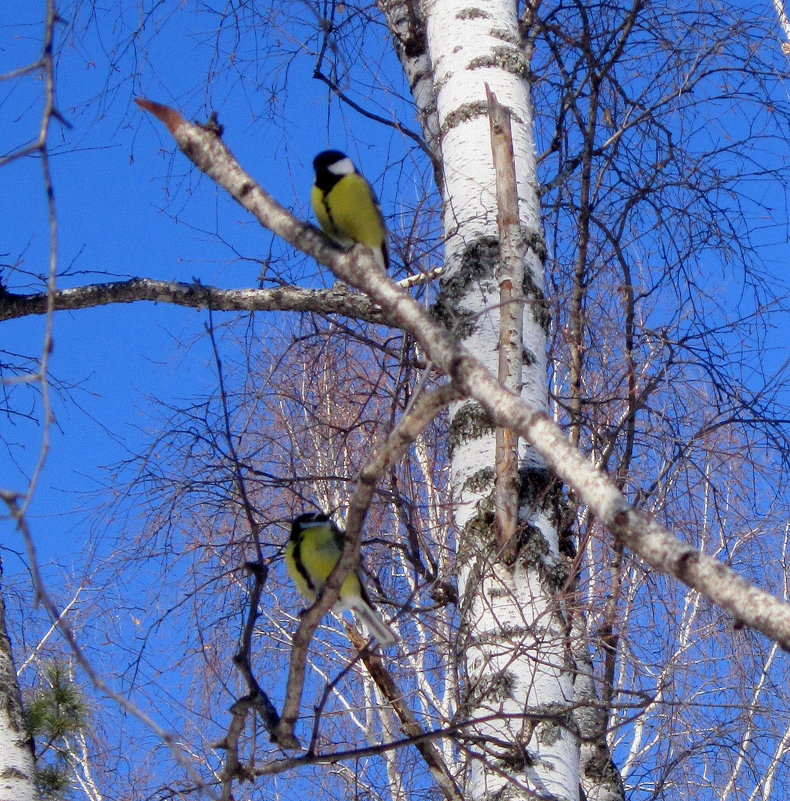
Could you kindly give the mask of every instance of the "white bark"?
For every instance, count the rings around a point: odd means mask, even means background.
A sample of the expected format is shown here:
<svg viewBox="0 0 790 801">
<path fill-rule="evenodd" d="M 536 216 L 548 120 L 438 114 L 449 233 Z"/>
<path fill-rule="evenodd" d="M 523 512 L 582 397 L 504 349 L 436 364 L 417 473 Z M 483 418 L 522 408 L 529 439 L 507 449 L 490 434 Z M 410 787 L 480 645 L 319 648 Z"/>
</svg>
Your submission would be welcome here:
<svg viewBox="0 0 790 801">
<path fill-rule="evenodd" d="M 9 641 L 6 630 L 3 600 L 0 596 L 0 801 L 36 801 L 37 793 L 35 784 L 34 759 L 29 737 L 24 730 L 21 701 Z"/>
<path fill-rule="evenodd" d="M 581 782 L 587 801 L 621 801 L 625 796 L 623 781 L 619 772 L 611 757 L 610 747 L 605 736 L 607 712 L 601 706 L 596 690 L 592 661 L 578 624 L 575 628 L 576 641 L 582 643 L 575 653 L 577 670 L 574 682 L 575 700 L 578 706 L 573 712 L 582 740 L 580 750 Z"/>
<path fill-rule="evenodd" d="M 526 502 L 519 519 L 530 534 L 514 566 L 499 562 L 491 522 L 483 523 L 483 508 L 491 502 L 496 435 L 474 402 L 452 404 L 453 449 L 451 478 L 456 522 L 460 530 L 458 573 L 463 625 L 461 644 L 467 676 L 465 715 L 479 721 L 473 733 L 487 742 L 473 741 L 472 752 L 480 756 L 469 760 L 466 789 L 469 798 L 492 797 L 505 788 L 514 796 L 576 799 L 578 792 L 578 744 L 567 714 L 573 695 L 561 617 L 546 576 L 556 564 L 558 552 L 557 523 L 541 504 Z M 506 2 L 471 4 L 462 0 L 434 0 L 426 4 L 428 44 L 434 72 L 442 146 L 446 277 L 443 281 L 445 319 L 475 356 L 496 374 L 499 336 L 498 238 L 495 174 L 491 151 L 485 84 L 511 112 L 518 187 L 520 226 L 527 242 L 532 244 L 525 267 L 533 296 L 543 290 L 541 244 L 529 87 L 525 78 L 528 62 L 519 41 L 514 4 Z M 535 410 L 546 411 L 547 381 L 545 333 L 534 305 L 524 309 L 524 348 L 529 357 L 522 371 L 521 397 Z M 543 470 L 545 465 L 532 451 L 521 447 L 521 467 Z"/>
<path fill-rule="evenodd" d="M 779 24 L 787 41 L 783 46 L 784 51 L 787 53 L 786 46 L 789 41 L 790 43 L 790 21 L 785 12 L 783 0 L 773 0 L 773 4 L 776 12 Z"/>
<path fill-rule="evenodd" d="M 428 152 L 437 166 L 439 161 L 439 129 L 436 111 L 436 94 L 432 68 L 425 39 L 424 20 L 417 8 L 418 4 L 412 0 L 378 0 L 378 5 L 387 22 L 398 57 L 409 85 Z"/>
</svg>

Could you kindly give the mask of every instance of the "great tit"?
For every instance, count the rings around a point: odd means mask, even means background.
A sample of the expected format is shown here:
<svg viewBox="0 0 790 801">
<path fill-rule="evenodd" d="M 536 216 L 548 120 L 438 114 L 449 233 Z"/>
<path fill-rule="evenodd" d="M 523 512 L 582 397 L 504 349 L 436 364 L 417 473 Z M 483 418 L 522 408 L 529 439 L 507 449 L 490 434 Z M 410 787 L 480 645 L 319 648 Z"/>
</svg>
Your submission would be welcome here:
<svg viewBox="0 0 790 801">
<path fill-rule="evenodd" d="M 314 158 L 315 181 L 311 193 L 312 207 L 323 231 L 340 245 L 347 248 L 358 242 L 371 249 L 378 264 L 386 270 L 389 264 L 386 227 L 375 194 L 366 179 L 357 172 L 351 160 L 342 151 L 328 150 L 320 153 Z"/>
<path fill-rule="evenodd" d="M 287 571 L 301 594 L 311 602 L 315 602 L 324 586 L 329 575 L 341 556 L 345 534 L 324 513 L 305 513 L 293 520 L 290 537 L 286 548 L 285 559 Z M 357 573 L 353 571 L 348 573 L 341 586 L 338 600 L 333 607 L 337 610 L 352 610 L 368 628 L 370 634 L 383 646 L 395 644 L 399 637 L 380 617 L 373 607 Z"/>
</svg>

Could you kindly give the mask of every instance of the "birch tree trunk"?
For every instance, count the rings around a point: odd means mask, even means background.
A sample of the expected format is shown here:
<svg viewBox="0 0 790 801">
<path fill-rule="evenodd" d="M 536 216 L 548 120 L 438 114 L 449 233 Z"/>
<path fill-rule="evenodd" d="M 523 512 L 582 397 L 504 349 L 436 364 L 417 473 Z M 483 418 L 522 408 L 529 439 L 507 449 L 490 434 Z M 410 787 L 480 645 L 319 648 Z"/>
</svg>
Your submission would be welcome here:
<svg viewBox="0 0 790 801">
<path fill-rule="evenodd" d="M 2 702 L 0 706 L 0 801 L 35 801 L 37 797 L 33 754 L 29 738 L 24 729 L 21 700 L 5 620 L 5 611 L 3 599 L 0 592 L 0 698 Z M 3 573 L 0 565 L 0 579 Z"/>
<path fill-rule="evenodd" d="M 558 495 L 540 458 L 522 445 L 519 452 L 520 503 L 515 542 L 498 543 L 494 527 L 495 431 L 479 406 L 466 400 L 451 407 L 451 474 L 455 519 L 459 532 L 458 573 L 462 623 L 459 645 L 459 672 L 467 679 L 463 716 L 480 721 L 470 735 L 465 787 L 469 798 L 493 797 L 506 787 L 520 797 L 578 798 L 579 774 L 578 741 L 571 722 L 572 661 L 564 640 L 565 625 L 557 590 L 565 582 L 558 544 Z M 520 43 L 514 3 L 490 2 L 477 6 L 458 0 L 434 0 L 427 4 L 427 37 L 435 81 L 444 173 L 443 200 L 446 264 L 439 309 L 448 327 L 496 374 L 498 361 L 500 252 L 497 223 L 496 186 L 487 113 L 486 84 L 511 114 L 519 203 L 519 221 L 527 249 L 524 280 L 522 396 L 535 409 L 547 408 L 546 317 L 543 308 L 542 242 L 532 128 L 533 120 L 528 81 L 528 57 Z"/>
</svg>

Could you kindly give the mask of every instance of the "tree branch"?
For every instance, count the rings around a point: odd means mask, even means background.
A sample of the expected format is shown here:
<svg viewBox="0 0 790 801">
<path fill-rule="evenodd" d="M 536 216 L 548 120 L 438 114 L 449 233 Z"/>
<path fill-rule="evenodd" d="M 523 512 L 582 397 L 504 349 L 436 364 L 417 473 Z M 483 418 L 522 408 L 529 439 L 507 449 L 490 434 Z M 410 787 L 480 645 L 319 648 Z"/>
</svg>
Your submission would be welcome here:
<svg viewBox="0 0 790 801">
<path fill-rule="evenodd" d="M 0 321 L 47 313 L 50 298 L 53 311 L 88 308 L 119 303 L 146 301 L 166 303 L 199 309 L 205 308 L 220 311 L 306 311 L 326 314 L 335 313 L 374 323 L 387 324 L 387 315 L 366 297 L 341 285 L 328 290 L 312 290 L 289 286 L 266 289 L 224 289 L 204 285 L 197 281 L 190 283 L 133 278 L 126 281 L 102 283 L 80 287 L 26 295 L 0 291 Z"/>
<path fill-rule="evenodd" d="M 525 299 L 523 293 L 526 252 L 526 245 L 520 226 L 518 203 L 518 193 L 510 114 L 486 84 L 492 151 L 496 177 L 497 222 L 499 235 L 499 263 L 497 273 L 500 306 L 498 360 L 498 379 L 503 386 L 520 394 L 523 379 L 523 320 Z M 512 564 L 516 558 L 514 536 L 517 530 L 520 486 L 518 466 L 518 437 L 510 428 L 497 427 L 495 437 L 495 464 L 496 474 L 494 494 L 495 521 L 497 538 L 505 563 Z"/>
<path fill-rule="evenodd" d="M 440 791 L 448 801 L 463 801 L 463 796 L 440 751 L 422 729 L 414 714 L 406 702 L 402 691 L 386 668 L 382 659 L 375 653 L 364 647 L 366 642 L 353 627 L 346 625 L 346 630 L 353 645 L 360 650 L 362 660 L 372 678 L 381 692 L 387 699 L 401 722 L 401 728 L 405 735 L 414 739 L 414 745 L 434 778 Z"/>
</svg>

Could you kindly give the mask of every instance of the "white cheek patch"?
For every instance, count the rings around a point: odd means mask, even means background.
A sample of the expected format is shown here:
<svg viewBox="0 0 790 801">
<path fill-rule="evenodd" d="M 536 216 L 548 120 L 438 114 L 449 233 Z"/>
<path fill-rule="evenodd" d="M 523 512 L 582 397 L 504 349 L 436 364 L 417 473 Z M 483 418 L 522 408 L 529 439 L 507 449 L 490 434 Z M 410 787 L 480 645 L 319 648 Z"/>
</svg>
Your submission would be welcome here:
<svg viewBox="0 0 790 801">
<path fill-rule="evenodd" d="M 347 157 L 328 166 L 328 171 L 334 175 L 342 176 L 343 175 L 347 175 L 355 173 L 355 168 L 352 161 Z"/>
</svg>

